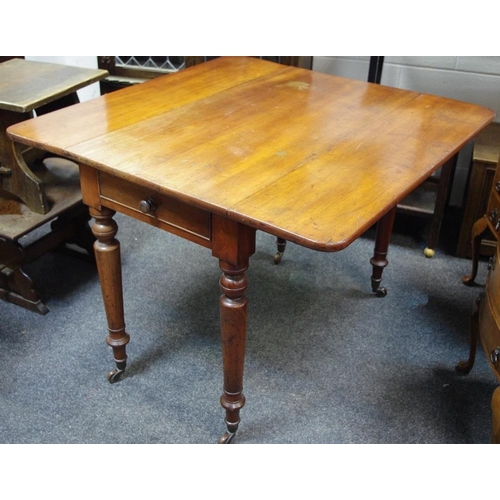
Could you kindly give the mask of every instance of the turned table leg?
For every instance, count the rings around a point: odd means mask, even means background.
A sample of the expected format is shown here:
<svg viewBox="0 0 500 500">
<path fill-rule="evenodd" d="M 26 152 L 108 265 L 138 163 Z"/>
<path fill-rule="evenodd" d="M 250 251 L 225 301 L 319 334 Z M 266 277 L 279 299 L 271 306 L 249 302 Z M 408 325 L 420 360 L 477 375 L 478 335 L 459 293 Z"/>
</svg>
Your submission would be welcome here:
<svg viewBox="0 0 500 500">
<path fill-rule="evenodd" d="M 248 268 L 250 256 L 255 252 L 255 229 L 214 214 L 212 218 L 212 255 L 218 259 L 222 274 L 219 282 L 222 294 L 219 299 L 223 365 L 223 393 L 220 399 L 221 405 L 225 409 L 227 432 L 219 439 L 219 443 L 225 444 L 233 441 L 240 422 L 240 411 L 246 402 L 243 393 L 243 377 L 247 321 L 247 299 L 245 295 L 248 286 L 245 272 Z"/>
<path fill-rule="evenodd" d="M 381 218 L 377 224 L 376 239 L 374 251 L 374 255 L 370 261 L 373 269 L 371 279 L 372 290 L 378 297 L 386 297 L 387 291 L 385 288 L 380 286 L 382 278 L 383 269 L 388 265 L 387 257 L 388 249 L 395 217 L 396 213 L 396 206 Z"/>
<path fill-rule="evenodd" d="M 108 334 L 106 341 L 113 351 L 116 368 L 108 374 L 108 380 L 113 383 L 119 380 L 126 367 L 126 346 L 130 339 L 125 330 L 123 302 L 120 248 L 119 241 L 115 239 L 118 228 L 116 222 L 112 219 L 115 212 L 104 207 L 100 210 L 90 208 L 90 214 L 95 220 L 95 224 L 91 227 L 96 240 L 94 245 L 96 260 L 102 291 L 108 326 Z"/>
<path fill-rule="evenodd" d="M 220 400 L 223 407 L 226 411 L 226 417 L 227 433 L 220 438 L 219 443 L 229 443 L 233 440 L 240 421 L 239 415 L 240 409 L 245 405 L 245 398 L 243 394 L 243 376 L 246 336 L 247 314 L 247 299 L 245 295 L 247 287 L 247 279 L 245 273 L 247 266 L 236 266 L 220 261 L 220 267 L 223 272 L 219 282 L 222 294 L 219 300 L 222 344 L 224 379 L 223 393 Z"/>
<path fill-rule="evenodd" d="M 277 240 L 277 251 L 274 257 L 274 263 L 278 265 L 281 261 L 286 247 L 286 240 L 278 237 Z"/>
<path fill-rule="evenodd" d="M 471 274 L 462 277 L 462 281 L 465 285 L 469 286 L 473 285 L 477 274 L 478 268 L 478 263 L 480 246 L 482 238 L 484 234 L 488 228 L 488 220 L 486 215 L 476 221 L 473 226 L 471 235 L 472 243 L 472 254 L 471 258 L 472 262 L 472 267 Z"/>
</svg>

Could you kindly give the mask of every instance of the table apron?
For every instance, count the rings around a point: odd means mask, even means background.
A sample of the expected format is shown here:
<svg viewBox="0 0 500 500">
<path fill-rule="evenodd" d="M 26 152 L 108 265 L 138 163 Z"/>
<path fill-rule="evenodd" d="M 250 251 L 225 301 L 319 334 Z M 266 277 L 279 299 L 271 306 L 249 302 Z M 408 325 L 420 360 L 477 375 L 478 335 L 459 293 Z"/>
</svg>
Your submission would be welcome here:
<svg viewBox="0 0 500 500">
<path fill-rule="evenodd" d="M 200 209 L 154 190 L 80 164 L 80 173 L 83 201 L 90 207 L 99 209 L 103 206 L 131 217 L 201 245 L 208 248 L 212 248 L 212 214 L 208 211 Z M 151 213 L 144 213 L 140 208 L 141 202 L 151 204 Z"/>
</svg>

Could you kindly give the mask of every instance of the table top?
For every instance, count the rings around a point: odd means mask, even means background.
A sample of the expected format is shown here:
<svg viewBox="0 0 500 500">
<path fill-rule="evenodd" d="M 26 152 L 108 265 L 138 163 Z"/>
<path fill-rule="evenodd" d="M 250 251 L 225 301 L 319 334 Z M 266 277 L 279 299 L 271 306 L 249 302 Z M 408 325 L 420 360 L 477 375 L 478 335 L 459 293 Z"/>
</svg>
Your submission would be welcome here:
<svg viewBox="0 0 500 500">
<path fill-rule="evenodd" d="M 479 106 L 443 98 L 334 76 L 246 57 L 221 58 L 103 96 L 11 127 L 8 132 L 12 139 L 56 153 L 280 237 L 317 250 L 336 251 L 346 247 L 466 144 L 494 118 L 493 111 Z"/>
<path fill-rule="evenodd" d="M 106 70 L 92 69 L 20 59 L 15 58 L 0 64 L 0 108 L 21 113 L 27 112 L 48 103 L 104 78 L 109 74 Z"/>
</svg>

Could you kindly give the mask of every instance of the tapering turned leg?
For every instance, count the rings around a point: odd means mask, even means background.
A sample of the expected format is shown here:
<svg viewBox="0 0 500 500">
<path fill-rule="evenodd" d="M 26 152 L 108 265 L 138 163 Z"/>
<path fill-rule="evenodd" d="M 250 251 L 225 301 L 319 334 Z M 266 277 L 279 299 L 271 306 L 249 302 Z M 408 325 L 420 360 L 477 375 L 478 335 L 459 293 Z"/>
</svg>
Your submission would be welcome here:
<svg viewBox="0 0 500 500">
<path fill-rule="evenodd" d="M 223 393 L 220 400 L 223 407 L 226 411 L 226 418 L 227 432 L 220 438 L 219 443 L 223 444 L 232 442 L 240 422 L 239 413 L 245 402 L 245 398 L 243 394 L 243 376 L 246 336 L 247 312 L 247 299 L 245 295 L 247 287 L 247 279 L 245 273 L 247 266 L 235 266 L 220 260 L 220 267 L 223 272 L 219 282 L 222 293 L 220 300 L 220 314 L 224 379 Z"/>
<path fill-rule="evenodd" d="M 281 261 L 286 247 L 286 240 L 282 238 L 277 238 L 277 252 L 274 257 L 274 263 L 278 265 Z"/>
<path fill-rule="evenodd" d="M 126 367 L 126 346 L 130 339 L 125 330 L 122 287 L 121 263 L 120 254 L 120 244 L 115 238 L 118 229 L 116 222 L 112 219 L 115 212 L 104 207 L 100 210 L 90 208 L 90 214 L 95 220 L 92 230 L 96 240 L 94 245 L 96 260 L 102 291 L 108 326 L 108 334 L 106 341 L 113 351 L 116 368 L 108 374 L 108 380 L 113 383 L 119 380 Z"/>
<path fill-rule="evenodd" d="M 388 265 L 387 257 L 388 249 L 395 217 L 396 213 L 396 206 L 381 218 L 377 224 L 376 241 L 375 243 L 374 254 L 370 261 L 373 268 L 371 279 L 372 290 L 378 297 L 385 297 L 387 293 L 386 289 L 380 286 L 382 278 L 383 269 Z"/>
<path fill-rule="evenodd" d="M 477 220 L 473 226 L 471 235 L 472 243 L 472 267 L 471 274 L 462 277 L 462 281 L 465 285 L 469 286 L 473 285 L 477 274 L 478 268 L 479 251 L 482 237 L 488 228 L 488 220 L 486 215 L 481 218 Z"/>
<path fill-rule="evenodd" d="M 456 371 L 460 373 L 465 375 L 469 373 L 473 367 L 475 360 L 476 353 L 477 347 L 477 342 L 479 335 L 479 309 L 481 301 L 484 295 L 480 294 L 476 301 L 475 305 L 475 309 L 471 315 L 470 322 L 470 336 L 469 359 L 459 362 L 456 367 Z"/>
</svg>

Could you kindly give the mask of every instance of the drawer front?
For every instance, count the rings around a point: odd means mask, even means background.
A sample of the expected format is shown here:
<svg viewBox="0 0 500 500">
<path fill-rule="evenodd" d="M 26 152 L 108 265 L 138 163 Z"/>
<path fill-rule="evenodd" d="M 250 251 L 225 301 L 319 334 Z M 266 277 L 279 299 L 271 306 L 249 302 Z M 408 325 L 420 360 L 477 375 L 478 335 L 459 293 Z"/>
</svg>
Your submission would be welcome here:
<svg viewBox="0 0 500 500">
<path fill-rule="evenodd" d="M 480 326 L 481 338 L 485 352 L 496 371 L 496 375 L 500 377 L 500 249 L 497 245 L 497 247 L 488 277 L 486 288 L 486 296 L 481 300 L 480 317 Z"/>
<path fill-rule="evenodd" d="M 210 246 L 211 230 L 211 213 L 179 201 L 171 197 L 157 193 L 145 187 L 137 185 L 105 173 L 99 171 L 99 196 L 105 206 L 125 213 L 139 219 L 158 226 L 167 231 L 197 242 L 205 246 Z"/>
<path fill-rule="evenodd" d="M 479 314 L 480 333 L 482 345 L 486 356 L 492 367 L 496 376 L 500 380 L 500 336 L 499 319 L 492 307 L 491 296 L 487 295 L 481 302 Z"/>
</svg>

